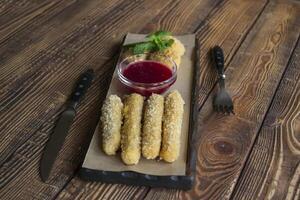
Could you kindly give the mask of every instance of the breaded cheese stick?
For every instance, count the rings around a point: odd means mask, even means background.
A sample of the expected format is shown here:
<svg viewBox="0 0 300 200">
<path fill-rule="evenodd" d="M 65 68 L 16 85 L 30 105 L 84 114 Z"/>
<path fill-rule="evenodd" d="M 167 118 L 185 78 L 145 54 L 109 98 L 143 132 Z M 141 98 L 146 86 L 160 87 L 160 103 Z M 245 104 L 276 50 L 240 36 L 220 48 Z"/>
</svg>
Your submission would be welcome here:
<svg viewBox="0 0 300 200">
<path fill-rule="evenodd" d="M 125 98 L 124 105 L 123 113 L 124 119 L 124 123 L 122 127 L 121 136 L 121 157 L 123 161 L 125 164 L 130 165 L 137 164 L 139 161 L 141 153 L 141 149 L 140 145 L 141 141 L 141 123 L 143 107 L 144 100 L 142 96 L 138 94 L 134 93 Z"/>
<path fill-rule="evenodd" d="M 120 130 L 121 132 L 122 118 L 122 114 L 123 104 L 120 98 L 116 95 L 110 95 L 105 101 L 102 108 L 102 114 L 100 120 L 101 120 L 102 132 L 102 143 L 103 151 L 108 155 L 114 155 L 119 148 L 120 144 L 121 136 Z"/>
<path fill-rule="evenodd" d="M 165 102 L 163 121 L 163 129 L 162 148 L 160 152 L 160 158 L 168 162 L 173 162 L 178 158 L 180 150 L 180 143 L 181 129 L 183 117 L 184 107 L 184 101 L 178 91 L 174 91 L 167 95 Z"/>
<path fill-rule="evenodd" d="M 164 104 L 164 97 L 160 95 L 156 94 L 152 94 L 146 102 L 144 116 L 142 134 L 142 154 L 145 158 L 149 159 L 153 159 L 160 155 L 159 154 L 161 145 L 162 120 Z"/>
</svg>

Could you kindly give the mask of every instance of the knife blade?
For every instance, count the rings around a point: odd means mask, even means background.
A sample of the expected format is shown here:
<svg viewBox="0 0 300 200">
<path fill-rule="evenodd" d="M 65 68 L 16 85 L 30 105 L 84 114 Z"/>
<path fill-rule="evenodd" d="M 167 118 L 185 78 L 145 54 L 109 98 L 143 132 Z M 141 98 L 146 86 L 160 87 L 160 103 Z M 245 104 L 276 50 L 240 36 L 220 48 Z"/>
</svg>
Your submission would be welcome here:
<svg viewBox="0 0 300 200">
<path fill-rule="evenodd" d="M 67 104 L 66 108 L 61 115 L 56 125 L 52 134 L 46 144 L 44 151 L 42 155 L 40 167 L 40 173 L 42 181 L 45 182 L 48 178 L 56 158 L 61 148 L 68 133 L 68 131 L 76 115 L 76 109 L 80 101 L 84 95 L 86 91 L 90 86 L 94 76 L 94 73 L 92 69 L 90 69 L 83 73 L 80 77 L 72 94 L 70 99 Z"/>
</svg>

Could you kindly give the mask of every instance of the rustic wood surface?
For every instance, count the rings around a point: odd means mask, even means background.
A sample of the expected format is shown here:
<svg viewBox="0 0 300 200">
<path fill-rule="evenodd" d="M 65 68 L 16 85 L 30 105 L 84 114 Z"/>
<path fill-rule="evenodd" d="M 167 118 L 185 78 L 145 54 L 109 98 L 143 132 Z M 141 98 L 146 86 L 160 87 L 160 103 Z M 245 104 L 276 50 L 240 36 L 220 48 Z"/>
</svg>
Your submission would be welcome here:
<svg viewBox="0 0 300 200">
<path fill-rule="evenodd" d="M 300 1 L 293 0 L 102 0 L 5 0 L 0 3 L 0 199 L 169 199 L 300 199 L 300 19 Z M 82 162 L 94 129 L 98 121 L 100 109 L 108 87 L 121 41 L 126 32 L 147 33 L 159 29 L 169 30 L 176 34 L 195 33 L 200 45 L 200 81 L 197 86 L 198 91 L 197 104 L 199 108 L 198 134 L 197 173 L 195 186 L 189 191 L 89 182 L 79 179 L 76 174 Z M 96 71 L 96 79 L 78 108 L 78 113 L 56 162 L 51 178 L 47 183 L 43 183 L 39 176 L 39 162 L 45 143 L 49 137 L 78 75 L 90 67 Z M 225 50 L 227 86 L 234 99 L 236 116 L 224 116 L 213 112 L 211 102 L 216 89 L 216 76 L 207 54 L 210 48 L 218 43 Z"/>
</svg>

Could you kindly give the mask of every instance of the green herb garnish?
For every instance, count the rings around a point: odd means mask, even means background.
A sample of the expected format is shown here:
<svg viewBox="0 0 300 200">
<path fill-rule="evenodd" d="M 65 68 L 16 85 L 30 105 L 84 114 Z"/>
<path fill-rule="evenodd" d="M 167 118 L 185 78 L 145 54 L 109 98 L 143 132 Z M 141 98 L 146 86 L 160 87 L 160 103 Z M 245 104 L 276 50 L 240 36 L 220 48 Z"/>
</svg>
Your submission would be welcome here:
<svg viewBox="0 0 300 200">
<path fill-rule="evenodd" d="M 170 32 L 159 30 L 161 31 L 157 31 L 146 36 L 146 38 L 148 38 L 152 40 L 152 39 L 161 37 L 170 36 L 171 36 L 171 33 Z"/>
<path fill-rule="evenodd" d="M 169 39 L 165 36 L 171 36 L 171 34 L 170 32 L 162 31 L 157 31 L 155 32 L 150 34 L 146 36 L 146 41 L 144 42 L 135 43 L 126 45 L 123 47 L 128 48 L 132 51 L 134 55 L 138 54 L 155 52 L 158 51 L 162 51 L 171 46 L 174 42 L 174 40 L 173 39 Z"/>
<path fill-rule="evenodd" d="M 138 44 L 137 44 L 133 47 L 132 52 L 133 50 L 133 54 L 139 54 L 151 52 L 155 51 L 157 49 L 156 45 L 151 42 L 146 42 Z"/>
</svg>

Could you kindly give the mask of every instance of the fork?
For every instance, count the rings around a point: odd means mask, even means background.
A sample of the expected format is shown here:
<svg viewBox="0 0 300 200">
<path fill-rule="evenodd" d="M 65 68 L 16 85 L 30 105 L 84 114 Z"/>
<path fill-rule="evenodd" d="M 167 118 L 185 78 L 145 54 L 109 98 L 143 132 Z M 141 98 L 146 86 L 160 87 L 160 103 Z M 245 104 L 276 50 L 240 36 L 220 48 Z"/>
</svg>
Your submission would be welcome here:
<svg viewBox="0 0 300 200">
<path fill-rule="evenodd" d="M 233 108 L 233 103 L 232 99 L 227 91 L 226 92 L 225 85 L 225 79 L 226 77 L 224 73 L 224 54 L 222 48 L 218 46 L 215 46 L 212 50 L 212 57 L 218 73 L 218 77 L 219 89 L 215 96 L 214 97 L 213 102 L 213 106 L 216 111 L 230 114 L 230 113 L 234 114 Z"/>
</svg>

